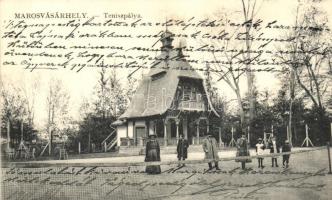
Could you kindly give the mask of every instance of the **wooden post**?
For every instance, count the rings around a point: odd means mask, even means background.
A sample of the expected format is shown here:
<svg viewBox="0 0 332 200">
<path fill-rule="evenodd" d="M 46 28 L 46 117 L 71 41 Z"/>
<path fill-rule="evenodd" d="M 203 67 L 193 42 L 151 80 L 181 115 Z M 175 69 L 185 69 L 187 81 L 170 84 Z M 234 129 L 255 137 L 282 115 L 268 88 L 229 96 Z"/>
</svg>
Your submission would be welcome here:
<svg viewBox="0 0 332 200">
<path fill-rule="evenodd" d="M 78 142 L 78 152 L 80 155 L 81 151 L 81 144 L 82 143 Z"/>
<path fill-rule="evenodd" d="M 290 137 L 290 141 L 289 141 L 291 145 L 293 145 L 292 141 L 293 141 L 292 137 L 293 139 L 293 132 L 291 127 L 289 127 Z"/>
<path fill-rule="evenodd" d="M 330 144 L 328 141 L 327 146 L 328 158 L 329 166 L 329 170 L 328 174 L 332 174 L 331 167 L 331 163 L 330 150 Z"/>
<path fill-rule="evenodd" d="M 128 131 L 129 127 L 129 122 L 127 120 L 126 133 L 126 138 L 130 137 L 129 136 L 129 132 L 128 134 L 129 130 Z M 149 132 L 148 135 L 149 137 Z M 148 123 L 149 123 L 149 122 L 148 121 Z"/>
<path fill-rule="evenodd" d="M 287 125 L 286 129 L 287 133 L 287 140 L 290 140 L 289 130 L 289 126 Z"/>
<path fill-rule="evenodd" d="M 303 142 L 301 146 L 305 145 L 303 144 L 306 143 L 307 148 L 309 146 L 309 142 L 313 148 L 314 146 L 311 140 L 310 140 L 308 131 L 309 129 L 308 125 L 306 123 L 305 127 L 306 131 L 306 137 Z"/>
<path fill-rule="evenodd" d="M 308 125 L 306 123 L 305 127 L 306 131 L 306 138 L 308 138 Z M 309 141 L 307 139 L 306 141 L 306 147 L 310 146 L 309 145 Z"/>
<path fill-rule="evenodd" d="M 179 136 L 179 120 L 177 119 L 175 120 L 176 126 L 176 136 L 177 142 L 178 144 Z"/>
<path fill-rule="evenodd" d="M 147 119 L 145 122 L 145 135 L 147 139 L 149 136 L 149 122 Z"/>
<path fill-rule="evenodd" d="M 105 152 L 107 152 L 107 142 L 105 140 L 104 145 Z"/>
<path fill-rule="evenodd" d="M 330 125 L 331 131 L 330 144 L 332 143 L 332 122 Z"/>
<path fill-rule="evenodd" d="M 264 130 L 263 137 L 264 143 L 266 146 L 267 141 L 266 132 Z"/>
<path fill-rule="evenodd" d="M 230 141 L 229 146 L 236 146 L 236 143 L 234 139 L 234 128 L 232 126 L 231 132 L 232 138 L 231 139 L 231 143 Z"/>
<path fill-rule="evenodd" d="M 133 136 L 134 144 L 136 147 L 138 143 L 137 138 L 138 140 L 137 136 L 135 124 L 133 124 Z M 106 141 L 105 142 L 106 144 Z"/>
<path fill-rule="evenodd" d="M 164 119 L 164 145 L 166 148 L 167 144 L 167 128 L 166 123 L 167 125 L 167 121 L 168 120 Z"/>
<path fill-rule="evenodd" d="M 156 127 L 157 125 L 157 121 L 154 122 L 153 130 L 154 134 L 158 135 L 157 134 L 157 130 Z M 166 131 L 167 133 L 167 128 Z M 166 125 L 167 127 L 167 124 Z"/>
<path fill-rule="evenodd" d="M 49 102 L 48 109 L 48 121 L 47 128 L 49 129 L 47 129 L 49 137 L 49 147 L 48 145 L 49 149 L 48 147 L 49 152 L 49 156 L 51 156 L 52 152 L 52 134 L 51 125 L 53 125 L 52 121 L 53 122 L 52 120 L 51 122 L 51 113 L 52 115 L 51 110 L 52 108 L 51 101 L 53 101 L 52 98 Z M 50 87 L 50 95 L 49 93 L 50 97 L 49 95 L 50 99 L 52 96 L 52 90 Z"/>
<path fill-rule="evenodd" d="M 88 139 L 88 153 L 90 153 L 90 152 L 91 148 L 90 150 L 91 144 L 91 135 L 89 130 Z"/>
<path fill-rule="evenodd" d="M 222 142 L 221 135 L 221 127 L 218 127 L 219 135 L 219 146 L 221 147 Z"/>
<path fill-rule="evenodd" d="M 250 126 L 248 126 L 248 142 L 250 145 Z"/>
<path fill-rule="evenodd" d="M 234 139 L 234 128 L 232 126 L 231 133 L 232 137 L 231 140 L 233 143 Z"/>
<path fill-rule="evenodd" d="M 50 125 L 49 126 L 48 130 L 49 132 L 49 156 L 51 156 L 52 152 L 52 131 Z"/>
<path fill-rule="evenodd" d="M 7 148 L 10 149 L 10 122 L 8 119 L 7 124 Z"/>
<path fill-rule="evenodd" d="M 199 144 L 199 134 L 200 130 L 199 123 L 200 120 L 198 119 L 197 125 L 196 136 L 197 140 L 197 144 Z"/>
<path fill-rule="evenodd" d="M 207 118 L 206 122 L 207 124 L 207 133 L 209 133 L 209 120 Z"/>
<path fill-rule="evenodd" d="M 186 139 L 188 139 L 188 119 L 186 115 L 183 120 L 183 137 Z"/>
<path fill-rule="evenodd" d="M 23 141 L 23 119 L 21 122 L 21 141 Z"/>
</svg>

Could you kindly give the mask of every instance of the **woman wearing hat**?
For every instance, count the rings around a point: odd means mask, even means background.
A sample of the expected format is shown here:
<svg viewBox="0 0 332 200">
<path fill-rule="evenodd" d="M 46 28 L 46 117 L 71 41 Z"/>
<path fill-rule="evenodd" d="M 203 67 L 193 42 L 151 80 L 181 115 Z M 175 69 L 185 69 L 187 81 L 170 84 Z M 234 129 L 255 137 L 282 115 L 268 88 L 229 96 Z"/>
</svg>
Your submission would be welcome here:
<svg viewBox="0 0 332 200">
<path fill-rule="evenodd" d="M 259 137 L 258 142 L 256 145 L 256 155 L 259 156 L 263 155 L 264 153 L 265 146 L 262 142 L 262 138 L 260 138 Z M 261 157 L 258 157 L 258 168 L 262 168 L 262 169 L 264 168 L 263 163 L 263 159 L 265 158 Z"/>
<path fill-rule="evenodd" d="M 160 161 L 160 147 L 158 141 L 156 140 L 156 136 L 153 132 L 153 134 L 149 135 L 149 140 L 147 141 L 146 148 L 145 162 L 151 162 Z M 151 174 L 160 174 L 161 172 L 161 170 L 160 165 L 149 165 L 151 166 L 146 166 L 146 173 Z"/>
<path fill-rule="evenodd" d="M 250 156 L 249 149 L 248 141 L 247 140 L 245 134 L 242 134 L 242 137 L 238 139 L 236 144 L 237 146 L 237 150 L 236 157 L 246 156 Z M 238 158 L 234 160 L 237 162 L 241 162 L 241 165 L 242 169 L 245 169 L 245 163 L 250 162 L 251 162 L 251 159 L 249 158 Z"/>
</svg>

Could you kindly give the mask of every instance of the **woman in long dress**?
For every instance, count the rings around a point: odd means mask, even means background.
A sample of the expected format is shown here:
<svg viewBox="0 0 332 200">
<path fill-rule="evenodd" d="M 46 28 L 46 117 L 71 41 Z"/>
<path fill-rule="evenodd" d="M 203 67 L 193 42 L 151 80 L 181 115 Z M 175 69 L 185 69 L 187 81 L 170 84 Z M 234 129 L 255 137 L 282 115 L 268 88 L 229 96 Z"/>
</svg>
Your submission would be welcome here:
<svg viewBox="0 0 332 200">
<path fill-rule="evenodd" d="M 250 156 L 249 149 L 249 147 L 248 142 L 245 135 L 243 133 L 242 137 L 237 140 L 237 150 L 236 157 L 246 156 Z M 245 169 L 245 163 L 251 162 L 251 159 L 249 158 L 238 158 L 234 161 L 239 162 L 241 162 L 242 169 Z"/>
<path fill-rule="evenodd" d="M 156 135 L 154 134 L 152 135 L 150 135 L 146 145 L 146 151 L 145 162 L 153 162 L 160 161 L 160 147 L 158 142 L 156 139 Z M 145 172 L 149 174 L 160 174 L 161 172 L 161 170 L 160 165 L 147 165 L 146 168 Z"/>
</svg>

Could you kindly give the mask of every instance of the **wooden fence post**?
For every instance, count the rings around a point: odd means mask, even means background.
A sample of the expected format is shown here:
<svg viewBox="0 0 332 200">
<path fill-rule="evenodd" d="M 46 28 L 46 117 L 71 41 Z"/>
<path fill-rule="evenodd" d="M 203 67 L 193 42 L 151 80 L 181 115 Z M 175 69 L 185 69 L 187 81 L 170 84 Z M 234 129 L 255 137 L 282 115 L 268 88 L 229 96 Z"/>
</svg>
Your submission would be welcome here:
<svg viewBox="0 0 332 200">
<path fill-rule="evenodd" d="M 7 126 L 7 149 L 10 149 L 10 122 L 8 119 Z"/>
<path fill-rule="evenodd" d="M 331 167 L 331 163 L 330 150 L 330 144 L 328 141 L 327 146 L 328 158 L 329 166 L 329 170 L 328 174 L 332 174 Z"/>
</svg>

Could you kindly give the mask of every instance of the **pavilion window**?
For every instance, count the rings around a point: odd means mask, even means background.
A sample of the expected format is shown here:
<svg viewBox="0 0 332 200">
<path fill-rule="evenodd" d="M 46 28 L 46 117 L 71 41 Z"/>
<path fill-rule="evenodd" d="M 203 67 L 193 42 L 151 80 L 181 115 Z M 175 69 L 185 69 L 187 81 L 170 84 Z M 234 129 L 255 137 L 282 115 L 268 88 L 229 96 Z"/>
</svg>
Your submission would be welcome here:
<svg viewBox="0 0 332 200">
<path fill-rule="evenodd" d="M 187 101 L 190 100 L 191 90 L 190 86 L 184 86 L 183 91 L 183 95 L 182 99 L 183 101 Z"/>
<path fill-rule="evenodd" d="M 197 99 L 198 105 L 197 103 L 198 108 L 201 108 L 202 110 L 204 103 L 203 105 L 202 95 L 203 94 L 199 93 L 197 95 Z"/>
<path fill-rule="evenodd" d="M 192 88 L 191 91 L 191 96 L 190 100 L 195 101 L 197 100 L 197 92 L 196 88 Z"/>
</svg>

